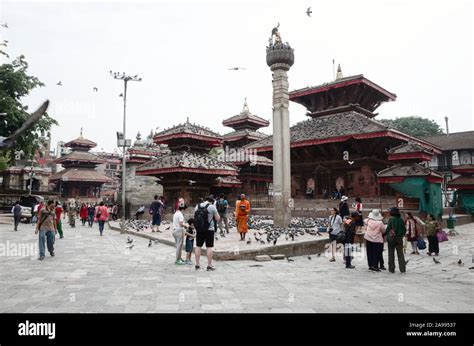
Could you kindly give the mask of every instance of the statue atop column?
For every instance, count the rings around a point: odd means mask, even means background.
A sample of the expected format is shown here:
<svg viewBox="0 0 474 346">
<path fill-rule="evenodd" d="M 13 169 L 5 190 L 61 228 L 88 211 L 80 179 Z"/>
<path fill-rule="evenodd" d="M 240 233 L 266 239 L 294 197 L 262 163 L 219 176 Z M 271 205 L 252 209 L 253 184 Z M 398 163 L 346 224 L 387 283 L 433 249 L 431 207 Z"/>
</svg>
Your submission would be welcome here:
<svg viewBox="0 0 474 346">
<path fill-rule="evenodd" d="M 269 44 L 266 48 L 267 54 L 267 65 L 270 66 L 277 63 L 282 63 L 287 65 L 292 66 L 294 62 L 294 56 L 293 49 L 288 42 L 283 43 L 279 30 L 280 24 L 279 22 L 276 27 L 273 28 L 271 32 L 271 36 L 269 39 Z"/>
</svg>

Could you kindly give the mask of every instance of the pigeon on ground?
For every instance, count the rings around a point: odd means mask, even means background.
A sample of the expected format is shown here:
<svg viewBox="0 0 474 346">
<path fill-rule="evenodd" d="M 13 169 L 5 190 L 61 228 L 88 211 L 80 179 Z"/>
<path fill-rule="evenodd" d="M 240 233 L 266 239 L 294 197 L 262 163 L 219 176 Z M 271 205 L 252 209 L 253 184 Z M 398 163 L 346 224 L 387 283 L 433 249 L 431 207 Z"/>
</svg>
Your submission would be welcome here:
<svg viewBox="0 0 474 346">
<path fill-rule="evenodd" d="M 265 245 L 265 241 L 264 241 L 260 239 L 259 243 L 260 241 L 260 244 Z"/>
<path fill-rule="evenodd" d="M 470 270 L 474 269 L 474 267 L 470 267 L 469 270 Z"/>
<path fill-rule="evenodd" d="M 308 253 L 307 259 L 308 257 L 308 260 L 311 260 L 311 257 Z"/>
<path fill-rule="evenodd" d="M 148 246 L 149 247 L 153 246 L 152 245 L 152 241 L 150 238 Z"/>
<path fill-rule="evenodd" d="M 321 257 L 321 253 L 319 253 L 318 252 L 317 257 Z"/>
<path fill-rule="evenodd" d="M 133 241 L 133 239 L 129 237 L 127 237 L 127 244 L 131 244 Z"/>
<path fill-rule="evenodd" d="M 308 7 L 307 12 L 306 10 L 306 14 L 310 17 L 311 17 L 312 11 L 311 12 L 311 7 Z"/>
<path fill-rule="evenodd" d="M 131 245 L 126 247 L 128 249 L 132 249 L 134 246 L 134 244 Z"/>
<path fill-rule="evenodd" d="M 250 245 L 251 243 L 251 238 L 249 238 L 249 240 L 245 243 L 248 244 Z"/>
<path fill-rule="evenodd" d="M 168 230 L 169 230 L 171 226 L 169 226 L 165 229 Z"/>
<path fill-rule="evenodd" d="M 462 259 L 459 259 L 457 263 L 458 265 L 462 266 L 463 264 Z"/>
<path fill-rule="evenodd" d="M 433 262 L 436 264 L 441 264 L 441 262 L 437 260 L 434 258 L 433 257 Z"/>
<path fill-rule="evenodd" d="M 279 238 L 275 238 L 273 242 L 274 247 L 275 246 L 277 242 L 277 239 Z"/>
</svg>

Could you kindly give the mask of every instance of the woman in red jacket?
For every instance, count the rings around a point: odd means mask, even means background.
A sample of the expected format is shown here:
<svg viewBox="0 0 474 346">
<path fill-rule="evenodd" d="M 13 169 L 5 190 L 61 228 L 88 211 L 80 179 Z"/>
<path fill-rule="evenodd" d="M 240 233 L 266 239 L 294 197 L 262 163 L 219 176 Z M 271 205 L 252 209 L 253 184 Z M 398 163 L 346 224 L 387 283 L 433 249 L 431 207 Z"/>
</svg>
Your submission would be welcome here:
<svg viewBox="0 0 474 346">
<path fill-rule="evenodd" d="M 86 220 L 87 222 L 87 208 L 86 204 L 82 203 L 81 205 L 80 212 L 80 218 L 82 222 L 82 226 L 85 226 Z"/>
<path fill-rule="evenodd" d="M 104 228 L 105 221 L 108 220 L 108 211 L 106 206 L 104 206 L 104 202 L 102 200 L 99 205 L 96 208 L 94 220 L 98 222 L 99 226 L 100 236 L 102 236 Z"/>
</svg>

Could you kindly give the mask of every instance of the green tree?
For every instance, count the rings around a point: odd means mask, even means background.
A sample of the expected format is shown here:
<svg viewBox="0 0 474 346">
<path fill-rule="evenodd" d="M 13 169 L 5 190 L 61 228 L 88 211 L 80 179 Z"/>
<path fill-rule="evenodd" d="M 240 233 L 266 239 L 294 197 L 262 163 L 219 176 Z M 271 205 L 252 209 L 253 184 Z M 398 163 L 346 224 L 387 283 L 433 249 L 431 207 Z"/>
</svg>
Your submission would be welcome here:
<svg viewBox="0 0 474 346">
<path fill-rule="evenodd" d="M 414 116 L 408 117 L 400 117 L 393 119 L 380 119 L 379 121 L 389 126 L 407 134 L 417 137 L 434 136 L 432 135 L 442 134 L 443 132 L 442 128 L 435 121 L 431 119 Z"/>
<path fill-rule="evenodd" d="M 0 122 L 0 136 L 7 137 L 20 127 L 29 116 L 28 107 L 22 103 L 22 98 L 26 96 L 35 88 L 44 86 L 44 84 L 36 77 L 27 74 L 28 65 L 23 54 L 10 63 L 0 64 L 0 113 L 5 113 Z M 24 134 L 16 141 L 16 145 L 11 149 L 5 152 L 0 153 L 0 165 L 11 164 L 15 161 L 15 151 L 23 151 L 26 158 L 31 157 L 39 147 L 38 140 L 41 134 L 48 134 L 52 126 L 58 124 L 56 120 L 45 114 L 35 125 L 30 131 Z"/>
</svg>

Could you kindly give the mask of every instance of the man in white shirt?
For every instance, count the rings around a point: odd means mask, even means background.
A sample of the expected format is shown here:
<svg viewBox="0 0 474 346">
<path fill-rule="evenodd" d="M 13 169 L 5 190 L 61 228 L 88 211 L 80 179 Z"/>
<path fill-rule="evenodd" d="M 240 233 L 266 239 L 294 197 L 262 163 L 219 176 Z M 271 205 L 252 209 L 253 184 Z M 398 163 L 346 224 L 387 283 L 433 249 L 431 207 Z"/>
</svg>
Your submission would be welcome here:
<svg viewBox="0 0 474 346">
<path fill-rule="evenodd" d="M 184 227 L 186 226 L 184 218 L 182 211 L 186 209 L 186 206 L 182 203 L 180 203 L 176 211 L 173 216 L 173 236 L 175 240 L 176 246 L 176 260 L 175 264 L 179 265 L 183 265 L 186 263 L 182 260 L 181 255 L 183 246 L 184 234 Z"/>
</svg>

